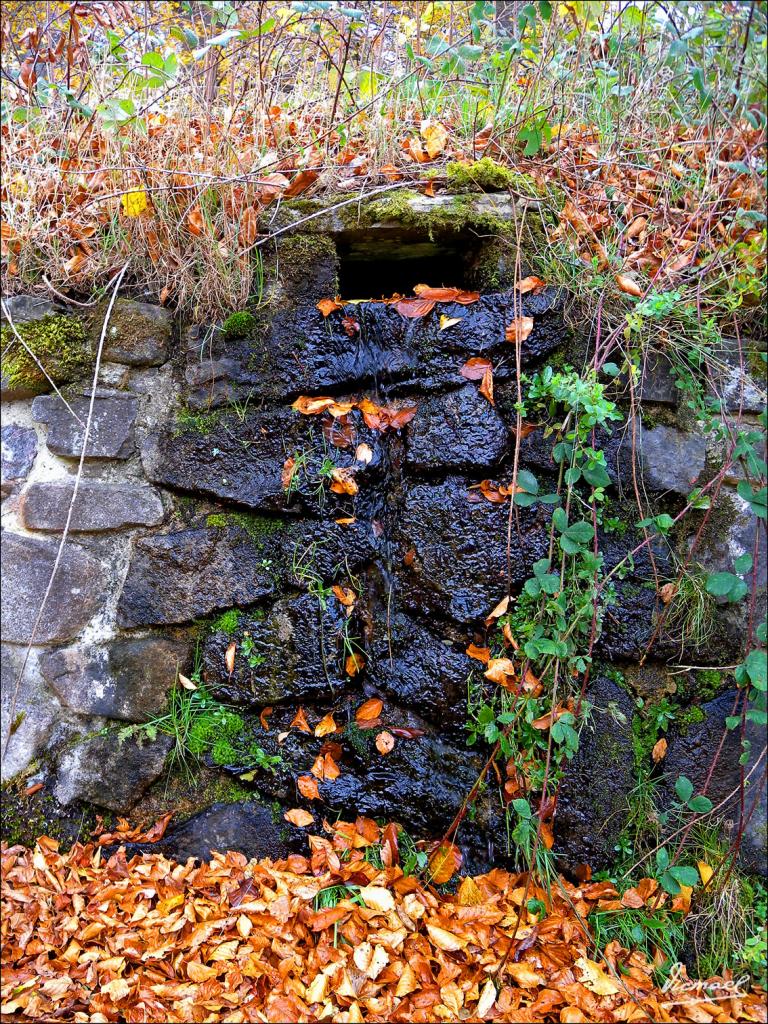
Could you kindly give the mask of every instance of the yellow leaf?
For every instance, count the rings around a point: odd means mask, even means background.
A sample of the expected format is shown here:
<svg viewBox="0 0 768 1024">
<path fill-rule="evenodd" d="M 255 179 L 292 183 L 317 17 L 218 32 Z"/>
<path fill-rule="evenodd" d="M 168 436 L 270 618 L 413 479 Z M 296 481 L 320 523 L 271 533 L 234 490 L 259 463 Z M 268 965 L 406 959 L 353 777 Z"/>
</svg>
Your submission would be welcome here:
<svg viewBox="0 0 768 1024">
<path fill-rule="evenodd" d="M 448 130 L 439 122 L 434 122 L 428 119 L 421 123 L 421 135 L 425 142 L 427 153 L 430 159 L 434 159 L 444 151 L 448 140 Z"/>
<path fill-rule="evenodd" d="M 184 903 L 184 893 L 177 893 L 159 902 L 156 909 L 161 916 L 165 916 L 171 910 Z"/>
<path fill-rule="evenodd" d="M 475 1013 L 478 1017 L 483 1018 L 487 1016 L 490 1012 L 495 1003 L 496 997 L 496 990 L 492 980 L 488 979 L 482 989 Z"/>
<path fill-rule="evenodd" d="M 239 945 L 239 940 L 235 939 L 221 943 L 207 958 L 212 961 L 228 961 L 233 959 Z"/>
<path fill-rule="evenodd" d="M 359 894 L 367 907 L 381 913 L 387 913 L 394 909 L 395 903 L 394 898 L 389 889 L 379 886 L 362 886 L 359 890 Z"/>
<path fill-rule="evenodd" d="M 482 904 L 484 899 L 482 892 L 473 878 L 468 876 L 462 880 L 457 893 L 457 901 L 460 906 L 474 906 Z"/>
<path fill-rule="evenodd" d="M 418 982 L 414 970 L 407 962 L 404 966 L 395 991 L 396 998 L 402 998 L 414 991 L 418 986 Z"/>
<path fill-rule="evenodd" d="M 197 685 L 191 680 L 184 675 L 179 672 L 178 677 L 179 682 L 183 688 L 193 691 L 197 689 Z"/>
<path fill-rule="evenodd" d="M 307 988 L 305 997 L 307 1003 L 312 1004 L 323 1002 L 326 996 L 328 988 L 328 979 L 327 975 L 321 973 L 315 977 Z"/>
<path fill-rule="evenodd" d="M 449 317 L 441 313 L 439 320 L 439 330 L 443 331 L 457 324 L 464 318 L 460 317 Z"/>
<path fill-rule="evenodd" d="M 707 885 L 714 873 L 713 869 L 711 867 L 707 862 L 700 860 L 697 865 L 703 884 Z"/>
<path fill-rule="evenodd" d="M 298 827 L 304 827 L 313 823 L 314 819 L 313 815 L 302 809 L 297 808 L 286 811 L 283 818 Z"/>
<path fill-rule="evenodd" d="M 139 216 L 148 208 L 148 198 L 146 193 L 143 189 L 128 191 L 121 196 L 121 204 L 123 212 L 127 217 L 134 218 Z"/>
<path fill-rule="evenodd" d="M 529 988 L 540 986 L 545 984 L 545 979 L 525 963 L 508 963 L 505 970 L 511 975 L 520 987 Z"/>
<path fill-rule="evenodd" d="M 619 992 L 619 987 L 613 979 L 609 977 L 597 963 L 585 957 L 581 957 L 575 960 L 575 965 L 579 967 L 583 973 L 581 983 L 592 992 L 602 996 L 615 994 Z"/>
<path fill-rule="evenodd" d="M 128 980 L 121 978 L 115 978 L 103 987 L 102 991 L 110 997 L 115 1003 L 127 997 L 130 992 L 130 986 Z"/>
<path fill-rule="evenodd" d="M 446 951 L 457 951 L 464 948 L 467 944 L 467 940 L 460 937 L 436 925 L 427 924 L 427 930 L 432 941 L 439 949 Z"/>
<path fill-rule="evenodd" d="M 657 741 L 652 750 L 652 759 L 654 763 L 657 763 L 665 757 L 667 750 L 667 740 L 663 737 Z"/>
<path fill-rule="evenodd" d="M 192 961 L 187 964 L 187 975 L 191 982 L 200 983 L 216 976 L 220 968 L 213 967 L 205 965 L 197 961 Z"/>
</svg>

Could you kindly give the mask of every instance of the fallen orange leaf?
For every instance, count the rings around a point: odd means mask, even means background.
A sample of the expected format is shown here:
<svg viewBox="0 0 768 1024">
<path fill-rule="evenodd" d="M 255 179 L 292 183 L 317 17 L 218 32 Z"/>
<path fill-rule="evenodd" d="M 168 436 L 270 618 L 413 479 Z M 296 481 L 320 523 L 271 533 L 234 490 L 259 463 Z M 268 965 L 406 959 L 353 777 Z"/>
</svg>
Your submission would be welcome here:
<svg viewBox="0 0 768 1024">
<path fill-rule="evenodd" d="M 308 723 L 303 707 L 299 707 L 288 728 L 298 728 L 301 732 L 309 733 L 312 731 Z"/>
<path fill-rule="evenodd" d="M 314 822 L 314 818 L 312 814 L 300 808 L 294 808 L 284 813 L 284 819 L 298 827 L 306 827 Z"/>
<path fill-rule="evenodd" d="M 386 730 L 377 734 L 375 741 L 376 749 L 384 756 L 391 752 L 395 744 L 395 740 L 392 734 Z"/>
<path fill-rule="evenodd" d="M 337 732 L 338 728 L 332 713 L 327 713 L 321 720 L 315 728 L 314 733 L 315 737 L 322 737 L 329 734 Z"/>
<path fill-rule="evenodd" d="M 298 789 L 302 796 L 309 800 L 320 799 L 320 795 L 317 780 L 310 775 L 298 776 L 297 783 Z"/>
<path fill-rule="evenodd" d="M 505 332 L 505 339 L 509 342 L 521 342 L 526 340 L 530 335 L 534 326 L 534 321 L 532 317 L 522 316 L 514 319 L 507 326 Z"/>
<path fill-rule="evenodd" d="M 355 718 L 357 722 L 370 721 L 378 718 L 383 710 L 383 701 L 378 698 L 371 698 L 359 706 L 355 714 Z"/>
</svg>

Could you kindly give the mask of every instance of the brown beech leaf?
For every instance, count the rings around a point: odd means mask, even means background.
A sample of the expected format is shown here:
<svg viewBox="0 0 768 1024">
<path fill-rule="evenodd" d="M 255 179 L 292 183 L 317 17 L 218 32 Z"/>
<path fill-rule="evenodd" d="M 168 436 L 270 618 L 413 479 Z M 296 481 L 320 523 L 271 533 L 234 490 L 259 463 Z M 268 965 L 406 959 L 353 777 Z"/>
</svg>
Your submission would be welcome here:
<svg viewBox="0 0 768 1024">
<path fill-rule="evenodd" d="M 460 850 L 455 844 L 448 842 L 443 842 L 431 852 L 428 862 L 431 881 L 435 884 L 443 884 L 449 881 L 460 868 L 463 858 Z"/>
<path fill-rule="evenodd" d="M 258 237 L 258 217 L 256 209 L 253 205 L 244 210 L 240 220 L 240 239 L 242 244 L 247 247 L 252 246 Z"/>
<path fill-rule="evenodd" d="M 507 658 L 491 658 L 488 662 L 488 668 L 484 674 L 486 678 L 496 683 L 503 683 L 507 681 L 507 678 L 516 678 L 516 668 L 514 662 Z"/>
<path fill-rule="evenodd" d="M 328 781 L 333 781 L 338 778 L 341 772 L 333 756 L 329 753 L 325 753 L 323 756 L 323 778 Z"/>
<path fill-rule="evenodd" d="M 467 291 L 461 290 L 455 297 L 454 301 L 462 305 L 470 305 L 479 301 L 481 296 L 479 291 Z"/>
<path fill-rule="evenodd" d="M 306 827 L 314 822 L 314 816 L 305 810 L 300 808 L 295 808 L 285 812 L 283 816 L 285 820 L 298 827 Z"/>
<path fill-rule="evenodd" d="M 314 733 L 315 737 L 322 737 L 338 731 L 338 727 L 332 713 L 327 713 L 321 720 L 315 728 Z"/>
<path fill-rule="evenodd" d="M 290 724 L 289 728 L 297 728 L 301 731 L 307 733 L 311 733 L 311 729 L 307 720 L 305 710 L 300 706 Z"/>
<path fill-rule="evenodd" d="M 354 469 L 345 467 L 334 467 L 330 473 L 332 481 L 330 485 L 330 489 L 333 493 L 353 495 L 357 494 L 359 489 L 357 483 L 354 478 Z"/>
<path fill-rule="evenodd" d="M 284 462 L 281 477 L 281 485 L 283 490 L 286 491 L 290 490 L 294 478 L 296 461 L 293 456 L 289 456 Z"/>
<path fill-rule="evenodd" d="M 472 643 L 467 648 L 465 652 L 469 657 L 476 659 L 487 665 L 489 662 L 491 653 L 489 647 L 479 647 Z"/>
<path fill-rule="evenodd" d="M 526 294 L 530 292 L 537 295 L 542 289 L 546 287 L 546 282 L 536 276 L 529 276 L 516 283 L 515 288 L 522 294 Z"/>
<path fill-rule="evenodd" d="M 643 295 L 643 290 L 639 284 L 627 275 L 620 274 L 616 274 L 615 279 L 618 286 L 621 291 L 633 296 L 640 297 Z"/>
<path fill-rule="evenodd" d="M 379 733 L 378 733 L 375 739 L 375 745 L 380 754 L 384 756 L 390 753 L 395 744 L 395 737 L 389 732 L 385 730 Z"/>
<path fill-rule="evenodd" d="M 259 716 L 259 720 L 261 725 L 264 730 L 268 732 L 269 730 L 268 718 L 272 715 L 274 711 L 273 707 L 270 706 L 263 708 Z"/>
<path fill-rule="evenodd" d="M 342 325 L 344 330 L 348 337 L 353 338 L 360 332 L 360 323 L 351 316 L 344 316 L 342 319 Z"/>
<path fill-rule="evenodd" d="M 343 308 L 343 304 L 338 296 L 334 298 L 322 298 L 316 305 L 316 307 L 322 314 L 326 318 L 333 312 Z"/>
<path fill-rule="evenodd" d="M 383 709 L 383 701 L 378 698 L 371 698 L 359 706 L 355 714 L 355 720 L 358 722 L 370 721 L 376 719 L 380 716 Z"/>
<path fill-rule="evenodd" d="M 304 775 L 297 778 L 297 784 L 299 791 L 306 799 L 311 800 L 320 799 L 320 795 L 317 780 L 310 775 Z"/>
<path fill-rule="evenodd" d="M 488 626 L 492 625 L 495 620 L 499 618 L 507 612 L 509 605 L 509 596 L 505 596 L 494 608 L 487 617 L 485 621 L 485 625 Z"/>
<path fill-rule="evenodd" d="M 334 585 L 332 588 L 332 592 L 342 605 L 348 608 L 353 607 L 357 599 L 357 596 L 355 592 L 349 588 L 343 587 L 339 585 Z"/>
<path fill-rule="evenodd" d="M 283 193 L 284 198 L 292 198 L 298 196 L 317 180 L 319 176 L 318 172 L 310 169 L 304 169 L 295 175 L 288 186 Z"/>
<path fill-rule="evenodd" d="M 479 389 L 480 393 L 487 399 L 492 406 L 495 405 L 493 390 L 493 377 L 491 368 L 488 368 L 484 375 Z"/>
<path fill-rule="evenodd" d="M 509 342 L 524 342 L 530 335 L 534 326 L 534 321 L 533 317 L 524 316 L 513 319 L 507 326 L 505 332 L 505 339 Z"/>
<path fill-rule="evenodd" d="M 402 299 L 395 303 L 395 308 L 403 317 L 411 319 L 417 319 L 422 318 L 429 314 L 435 307 L 435 301 L 421 298 L 411 298 L 407 299 Z"/>
<path fill-rule="evenodd" d="M 225 653 L 225 666 L 230 677 L 234 673 L 235 658 L 237 647 L 236 641 L 232 641 L 228 646 Z"/>
<path fill-rule="evenodd" d="M 492 364 L 491 360 L 484 357 L 471 357 L 462 367 L 460 372 L 463 377 L 469 380 L 482 380 L 488 370 L 492 370 Z"/>
<path fill-rule="evenodd" d="M 454 301 L 461 292 L 459 288 L 435 287 L 431 287 L 424 284 L 419 284 L 414 287 L 413 291 L 419 298 L 436 302 L 449 302 Z"/>
<path fill-rule="evenodd" d="M 353 652 L 348 655 L 345 661 L 345 671 L 350 677 L 354 677 L 356 675 L 364 668 L 366 663 L 363 655 L 358 652 Z"/>
<path fill-rule="evenodd" d="M 652 759 L 655 764 L 660 762 L 665 756 L 667 752 L 667 748 L 668 744 L 666 738 L 662 737 L 657 741 L 652 749 Z"/>
</svg>

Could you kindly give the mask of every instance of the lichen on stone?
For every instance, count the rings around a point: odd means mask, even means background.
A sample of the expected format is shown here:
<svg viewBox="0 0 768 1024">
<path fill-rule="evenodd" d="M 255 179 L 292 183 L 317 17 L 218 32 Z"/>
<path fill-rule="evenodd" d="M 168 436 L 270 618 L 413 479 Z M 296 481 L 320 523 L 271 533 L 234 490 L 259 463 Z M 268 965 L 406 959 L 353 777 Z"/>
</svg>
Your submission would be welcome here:
<svg viewBox="0 0 768 1024">
<path fill-rule="evenodd" d="M 90 365 L 91 352 L 82 321 L 72 316 L 54 314 L 15 324 L 15 330 L 25 344 L 21 344 L 10 325 L 3 326 L 0 335 L 3 353 L 3 375 L 9 388 L 41 393 L 50 390 L 50 383 L 25 346 L 35 355 L 52 381 L 58 385 L 68 383 L 83 375 Z"/>
</svg>

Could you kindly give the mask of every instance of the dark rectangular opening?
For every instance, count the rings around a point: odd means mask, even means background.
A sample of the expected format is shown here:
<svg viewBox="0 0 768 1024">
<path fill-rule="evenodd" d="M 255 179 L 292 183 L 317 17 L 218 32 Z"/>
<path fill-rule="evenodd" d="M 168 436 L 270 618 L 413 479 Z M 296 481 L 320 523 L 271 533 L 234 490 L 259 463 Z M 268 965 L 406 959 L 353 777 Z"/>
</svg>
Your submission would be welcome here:
<svg viewBox="0 0 768 1024">
<path fill-rule="evenodd" d="M 414 287 L 419 284 L 426 284 L 432 287 L 466 287 L 467 252 L 454 246 L 425 241 L 424 242 L 379 244 L 374 248 L 369 245 L 339 242 L 338 249 L 340 262 L 339 273 L 340 295 L 345 299 L 377 299 L 398 293 L 405 296 L 412 295 Z"/>
</svg>

